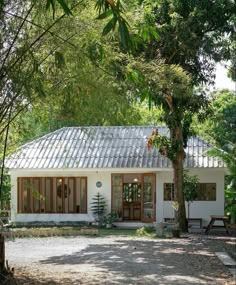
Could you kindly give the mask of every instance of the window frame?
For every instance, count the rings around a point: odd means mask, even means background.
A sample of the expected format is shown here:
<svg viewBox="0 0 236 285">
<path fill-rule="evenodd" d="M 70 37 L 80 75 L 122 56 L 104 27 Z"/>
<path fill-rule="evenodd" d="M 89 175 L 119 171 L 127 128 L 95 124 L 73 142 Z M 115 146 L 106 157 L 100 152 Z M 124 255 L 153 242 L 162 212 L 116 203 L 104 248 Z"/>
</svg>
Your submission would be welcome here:
<svg viewBox="0 0 236 285">
<path fill-rule="evenodd" d="M 163 185 L 163 201 L 166 202 L 170 201 L 174 201 L 174 194 L 175 196 L 174 189 L 174 183 L 172 182 L 164 182 Z M 217 183 L 215 182 L 199 182 L 198 184 L 200 189 L 201 186 L 205 186 L 206 189 L 208 187 L 206 186 L 213 185 L 210 187 L 214 187 L 214 195 L 213 193 L 214 198 L 209 199 L 209 198 L 204 199 L 200 199 L 201 196 L 199 195 L 201 194 L 199 190 L 198 197 L 193 201 L 198 202 L 213 202 L 217 200 Z M 168 185 L 171 184 L 171 200 L 169 200 L 165 199 L 165 193 L 166 185 Z M 207 194 L 208 193 L 204 194 L 207 195 Z"/>
<path fill-rule="evenodd" d="M 60 176 L 56 177 L 50 177 L 41 176 L 39 177 L 17 177 L 17 213 L 20 214 L 88 214 L 88 207 L 87 203 L 88 199 L 87 178 L 86 176 L 70 176 L 64 177 Z M 58 208 L 57 181 L 58 183 L 59 179 L 62 179 L 62 184 L 67 183 L 69 188 L 69 182 L 72 181 L 73 189 L 70 190 L 73 192 L 73 197 L 71 201 L 72 205 L 73 211 L 74 212 L 70 211 L 70 206 L 69 195 L 66 202 L 64 195 L 64 185 L 62 188 L 62 208 L 59 212 Z M 81 194 L 81 188 L 82 182 L 85 188 L 83 190 L 85 194 L 84 205 L 79 208 L 84 210 L 77 213 L 76 204 L 76 198 L 78 195 L 80 205 L 82 205 Z M 26 188 L 27 194 L 26 201 L 27 199 L 27 208 L 28 209 L 24 210 L 24 187 L 23 182 L 26 181 L 30 186 Z M 32 193 L 30 187 L 34 185 L 35 181 L 38 181 L 38 198 Z M 35 199 L 37 199 L 39 204 L 39 208 L 37 212 L 34 207 L 35 203 Z M 50 199 L 46 201 L 47 193 L 47 185 L 49 185 L 49 195 Z M 31 206 L 31 211 L 29 211 L 30 205 Z M 77 188 L 77 180 L 79 185 Z M 65 203 L 68 203 L 67 207 Z"/>
</svg>

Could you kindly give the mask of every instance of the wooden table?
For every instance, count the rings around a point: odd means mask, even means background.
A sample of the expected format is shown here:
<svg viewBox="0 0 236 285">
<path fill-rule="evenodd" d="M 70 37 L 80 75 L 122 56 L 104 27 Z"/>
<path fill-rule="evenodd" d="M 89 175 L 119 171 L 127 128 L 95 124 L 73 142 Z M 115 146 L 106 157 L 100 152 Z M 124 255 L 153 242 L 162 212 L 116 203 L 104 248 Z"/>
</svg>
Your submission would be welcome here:
<svg viewBox="0 0 236 285">
<path fill-rule="evenodd" d="M 205 233 L 206 234 L 208 234 L 211 229 L 216 228 L 225 228 L 226 231 L 229 236 L 228 226 L 229 218 L 228 216 L 221 216 L 213 215 L 209 217 L 211 217 L 211 219 L 209 223 L 206 228 Z M 215 221 L 222 221 L 223 223 L 223 225 L 214 225 Z"/>
</svg>

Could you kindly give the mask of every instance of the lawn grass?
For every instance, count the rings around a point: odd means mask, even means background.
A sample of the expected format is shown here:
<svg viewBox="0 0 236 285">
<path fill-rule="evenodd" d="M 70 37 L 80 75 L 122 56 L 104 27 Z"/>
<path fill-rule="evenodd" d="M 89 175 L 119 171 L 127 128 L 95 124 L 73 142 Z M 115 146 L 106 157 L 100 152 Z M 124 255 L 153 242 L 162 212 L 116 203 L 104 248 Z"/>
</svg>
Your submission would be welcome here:
<svg viewBox="0 0 236 285">
<path fill-rule="evenodd" d="M 137 236 L 137 234 L 136 229 L 131 229 L 115 228 L 108 229 L 104 228 L 99 228 L 98 231 L 98 235 L 101 236 L 115 236 L 113 235 L 118 236 Z"/>
</svg>

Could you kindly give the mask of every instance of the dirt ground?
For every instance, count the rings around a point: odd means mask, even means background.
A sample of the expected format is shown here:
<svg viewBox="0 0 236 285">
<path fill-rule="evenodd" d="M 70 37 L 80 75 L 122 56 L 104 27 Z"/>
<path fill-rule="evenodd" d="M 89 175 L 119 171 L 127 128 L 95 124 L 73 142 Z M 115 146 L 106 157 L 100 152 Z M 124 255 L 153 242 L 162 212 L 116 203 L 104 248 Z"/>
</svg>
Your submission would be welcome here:
<svg viewBox="0 0 236 285">
<path fill-rule="evenodd" d="M 236 239 L 235 237 L 218 238 L 203 238 L 196 236 L 187 237 L 178 239 L 155 239 L 127 237 L 76 237 L 23 238 L 6 242 L 6 257 L 11 267 L 14 267 L 15 273 L 14 273 L 16 284 L 26 285 L 41 284 L 57 285 L 58 284 L 73 285 L 82 284 L 86 285 L 105 284 L 109 285 L 122 284 L 139 284 L 152 285 L 157 284 L 194 285 L 198 284 L 215 285 L 226 284 L 231 281 L 232 282 L 227 284 L 235 284 L 229 271 L 221 262 L 215 254 L 216 251 L 232 250 L 234 248 Z M 4 278 L 1 283 L 4 284 Z"/>
</svg>

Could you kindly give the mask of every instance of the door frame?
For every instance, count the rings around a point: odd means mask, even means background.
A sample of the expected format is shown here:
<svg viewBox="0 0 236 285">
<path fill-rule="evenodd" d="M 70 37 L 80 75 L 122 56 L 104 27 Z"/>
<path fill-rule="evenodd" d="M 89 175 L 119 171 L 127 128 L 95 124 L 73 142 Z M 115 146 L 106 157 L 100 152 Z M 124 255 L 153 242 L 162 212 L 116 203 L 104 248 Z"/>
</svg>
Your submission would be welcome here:
<svg viewBox="0 0 236 285">
<path fill-rule="evenodd" d="M 150 223 L 156 221 L 156 177 L 155 173 L 142 173 L 141 193 L 141 221 L 144 222 Z M 150 177 L 152 177 L 152 192 L 153 214 L 153 218 L 145 218 L 144 215 L 144 178 L 145 176 Z"/>
<path fill-rule="evenodd" d="M 123 214 L 124 203 L 124 199 L 123 195 L 124 195 L 123 189 L 124 185 L 124 175 L 140 175 L 141 177 L 141 182 L 140 180 L 141 186 L 141 217 L 140 221 L 149 223 L 156 221 L 156 174 L 154 173 L 123 173 L 119 174 L 122 175 L 122 212 Z M 152 177 L 152 192 L 153 214 L 153 218 L 145 218 L 144 215 L 144 178 L 145 176 L 150 177 Z M 133 220 L 135 221 L 139 221 L 140 220 Z M 130 220 L 125 220 L 128 221 Z M 125 183 L 127 183 L 126 181 Z M 132 183 L 131 181 L 130 183 Z"/>
</svg>

